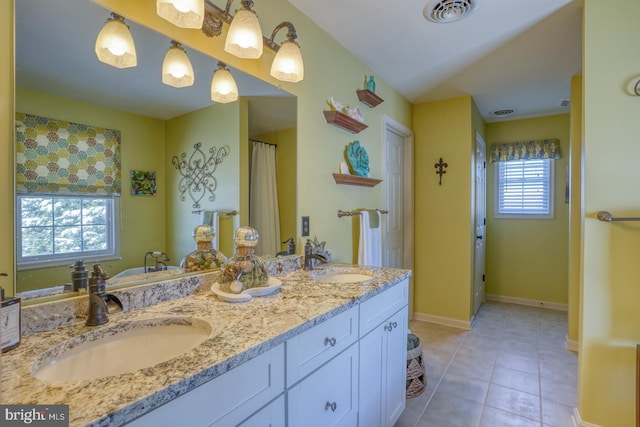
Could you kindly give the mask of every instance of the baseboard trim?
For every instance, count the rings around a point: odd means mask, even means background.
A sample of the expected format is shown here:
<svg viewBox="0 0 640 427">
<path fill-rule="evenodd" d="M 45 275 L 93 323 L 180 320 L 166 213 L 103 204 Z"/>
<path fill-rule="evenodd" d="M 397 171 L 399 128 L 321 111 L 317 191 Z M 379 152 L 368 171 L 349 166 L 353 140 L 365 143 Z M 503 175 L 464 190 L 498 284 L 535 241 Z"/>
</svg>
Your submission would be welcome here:
<svg viewBox="0 0 640 427">
<path fill-rule="evenodd" d="M 422 321 L 456 328 L 465 330 L 469 331 L 472 330 L 472 321 L 466 321 L 445 317 L 439 316 L 423 313 L 414 312 L 414 320 Z"/>
<path fill-rule="evenodd" d="M 569 352 L 570 351 L 578 353 L 579 349 L 579 344 L 577 340 L 572 340 L 568 338 L 568 335 L 565 340 L 566 348 Z"/>
<path fill-rule="evenodd" d="M 572 418 L 573 424 L 574 427 L 600 427 L 600 426 L 586 422 L 582 421 L 581 418 L 579 411 L 577 407 L 574 407 L 573 412 Z"/>
<path fill-rule="evenodd" d="M 568 304 L 557 303 L 530 299 L 524 298 L 513 297 L 491 294 L 486 294 L 485 296 L 487 300 L 494 301 L 510 303 L 514 304 L 530 306 L 555 310 L 562 311 L 568 311 Z"/>
</svg>

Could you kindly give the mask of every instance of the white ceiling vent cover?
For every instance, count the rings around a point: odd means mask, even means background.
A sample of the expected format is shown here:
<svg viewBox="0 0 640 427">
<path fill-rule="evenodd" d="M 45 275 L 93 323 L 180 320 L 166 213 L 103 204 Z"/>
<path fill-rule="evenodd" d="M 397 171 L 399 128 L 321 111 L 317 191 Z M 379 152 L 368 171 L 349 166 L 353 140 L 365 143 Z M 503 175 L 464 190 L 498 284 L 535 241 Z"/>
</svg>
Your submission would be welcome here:
<svg viewBox="0 0 640 427">
<path fill-rule="evenodd" d="M 424 17 L 430 21 L 437 23 L 449 23 L 461 20 L 472 14 L 478 7 L 480 0 L 433 0 L 424 8 L 423 13 Z"/>
</svg>

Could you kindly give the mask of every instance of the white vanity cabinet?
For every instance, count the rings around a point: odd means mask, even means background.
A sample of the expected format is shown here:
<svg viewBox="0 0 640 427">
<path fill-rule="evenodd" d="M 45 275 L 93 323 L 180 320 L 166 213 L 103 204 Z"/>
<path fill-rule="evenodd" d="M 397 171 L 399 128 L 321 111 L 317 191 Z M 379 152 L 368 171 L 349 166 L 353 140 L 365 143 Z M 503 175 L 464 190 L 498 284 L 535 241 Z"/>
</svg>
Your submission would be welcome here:
<svg viewBox="0 0 640 427">
<path fill-rule="evenodd" d="M 260 426 L 284 427 L 284 399 L 273 401 L 278 396 L 282 397 L 284 390 L 284 345 L 283 343 L 210 381 L 142 416 L 127 424 L 128 427 L 169 427 L 182 426 L 197 427 Z"/>
<path fill-rule="evenodd" d="M 392 427 L 400 416 L 406 405 L 406 377 L 408 286 L 406 281 L 362 303 L 360 307 L 359 375 L 359 426 L 374 427 Z"/>
</svg>

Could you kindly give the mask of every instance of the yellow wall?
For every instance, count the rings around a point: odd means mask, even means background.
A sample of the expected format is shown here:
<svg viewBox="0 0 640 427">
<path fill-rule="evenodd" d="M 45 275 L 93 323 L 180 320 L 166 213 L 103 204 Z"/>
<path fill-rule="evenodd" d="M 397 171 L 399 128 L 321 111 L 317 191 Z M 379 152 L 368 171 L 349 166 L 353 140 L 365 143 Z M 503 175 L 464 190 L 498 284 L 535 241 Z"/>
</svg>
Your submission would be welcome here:
<svg viewBox="0 0 640 427">
<path fill-rule="evenodd" d="M 582 164 L 582 110 L 583 106 L 582 99 L 582 76 L 573 76 L 571 83 L 571 109 L 570 164 L 570 183 L 569 228 L 569 266 L 568 319 L 568 339 L 577 343 L 579 335 L 580 293 L 581 249 L 582 237 L 581 204 L 583 199 L 581 182 L 583 169 Z"/>
<path fill-rule="evenodd" d="M 630 88 L 640 77 L 640 57 L 637 53 L 637 44 L 640 34 L 637 18 L 640 14 L 640 3 L 636 0 L 615 0 L 604 2 L 597 0 L 585 0 L 584 11 L 583 99 L 584 181 L 584 216 L 581 331 L 580 336 L 579 383 L 578 408 L 584 421 L 606 427 L 630 427 L 635 425 L 636 384 L 635 347 L 640 341 L 640 261 L 640 222 L 615 223 L 601 222 L 594 218 L 598 211 L 606 210 L 618 216 L 640 216 L 640 168 L 637 163 L 640 156 L 637 122 L 640 115 L 640 98 L 630 95 Z"/>
<path fill-rule="evenodd" d="M 455 319 L 466 322 L 470 320 L 472 272 L 472 241 L 471 173 L 476 121 L 472 118 L 474 106 L 470 96 L 422 104 L 414 106 L 415 157 L 415 245 L 414 308 L 415 312 Z M 433 165 L 441 158 L 449 165 L 442 179 L 442 185 L 438 185 L 439 178 Z"/>
<path fill-rule="evenodd" d="M 24 88 L 16 88 L 16 111 L 96 126 L 121 130 L 122 185 L 120 245 L 121 261 L 106 261 L 102 263 L 107 274 L 112 275 L 125 269 L 142 265 L 144 254 L 150 250 L 166 250 L 165 225 L 165 201 L 168 189 L 165 185 L 165 173 L 164 166 L 165 150 L 164 121 L 132 114 Z M 70 281 L 70 269 L 66 266 L 25 270 L 18 273 L 16 280 L 17 290 L 22 291 L 51 286 L 61 285 Z M 155 170 L 157 178 L 157 196 L 131 196 L 130 173 L 132 169 L 139 170 Z"/>
<path fill-rule="evenodd" d="M 486 290 L 487 294 L 566 304 L 568 299 L 568 205 L 565 200 L 566 176 L 570 150 L 569 146 L 570 116 L 566 114 L 551 116 L 486 124 L 486 131 L 488 151 L 491 144 L 517 141 L 556 138 L 560 140 L 562 157 L 554 162 L 555 172 L 555 219 L 538 220 L 516 219 L 494 219 L 495 185 L 495 164 L 487 163 L 487 215 Z"/>
<path fill-rule="evenodd" d="M 0 284 L 5 290 L 7 296 L 13 295 L 14 273 L 14 212 L 13 193 L 14 171 L 13 162 L 14 156 L 13 152 L 14 140 L 14 90 L 13 83 L 14 79 L 13 42 L 13 2 L 0 2 L 0 57 L 3 58 L 0 67 L 0 170 L 2 174 L 0 189 L 0 243 L 0 273 L 8 275 L 0 277 Z"/>
<path fill-rule="evenodd" d="M 239 174 L 241 161 L 240 138 L 240 103 L 216 104 L 166 121 L 167 150 L 165 159 L 167 171 L 167 246 L 173 251 L 168 255 L 178 261 L 197 248 L 192 236 L 194 228 L 200 223 L 200 214 L 191 213 L 196 210 L 240 210 L 240 185 Z M 193 206 L 194 202 L 188 191 L 183 194 L 182 201 L 179 189 L 183 176 L 173 164 L 173 159 L 182 159 L 182 153 L 187 163 L 192 156 L 202 164 L 211 156 L 210 149 L 214 148 L 219 149 L 226 145 L 230 146 L 229 154 L 217 167 L 213 175 L 217 181 L 214 200 L 210 200 L 210 193 L 193 192 L 193 196 L 199 204 L 199 208 Z M 237 218 L 221 217 L 219 235 L 220 251 L 228 257 L 233 256 L 233 223 Z M 195 143 L 201 143 L 200 152 L 196 151 L 194 147 Z"/>
<path fill-rule="evenodd" d="M 331 174 L 336 171 L 345 145 L 358 138 L 369 153 L 372 177 L 379 177 L 382 172 L 383 115 L 386 114 L 411 129 L 411 104 L 377 77 L 377 93 L 385 101 L 373 110 L 358 102 L 356 90 L 362 87 L 364 74 L 372 74 L 370 70 L 286 0 L 272 0 L 268 2 L 256 2 L 255 7 L 265 35 L 283 20 L 291 21 L 296 27 L 305 65 L 305 79 L 296 84 L 279 82 L 268 75 L 274 54 L 267 49 L 259 60 L 243 60 L 232 56 L 223 51 L 224 37 L 206 38 L 200 31 L 179 29 L 156 16 L 154 0 L 95 0 L 99 3 L 142 24 L 158 30 L 191 47 L 202 51 L 252 75 L 282 88 L 297 96 L 297 217 L 310 216 L 311 234 L 326 242 L 336 261 L 351 262 L 351 221 L 337 218 L 337 210 L 361 207 L 378 208 L 383 207 L 383 186 L 368 188 L 336 185 Z M 332 96 L 346 105 L 361 106 L 368 128 L 356 136 L 327 124 L 322 113 L 326 106 L 326 100 Z M 298 220 L 297 237 L 301 235 Z"/>
<path fill-rule="evenodd" d="M 296 238 L 296 208 L 295 204 L 296 186 L 296 129 L 288 129 L 280 131 L 258 135 L 251 138 L 277 145 L 277 175 L 278 205 L 280 217 L 280 243 L 291 237 Z M 281 250 L 287 250 L 286 245 L 283 245 Z"/>
</svg>

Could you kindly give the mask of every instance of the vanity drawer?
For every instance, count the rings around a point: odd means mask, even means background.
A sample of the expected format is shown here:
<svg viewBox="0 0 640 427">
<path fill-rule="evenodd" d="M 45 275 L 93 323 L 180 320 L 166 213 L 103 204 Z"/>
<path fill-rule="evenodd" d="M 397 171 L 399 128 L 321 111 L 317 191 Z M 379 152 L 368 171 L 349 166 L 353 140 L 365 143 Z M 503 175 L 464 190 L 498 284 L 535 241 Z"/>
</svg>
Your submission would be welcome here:
<svg viewBox="0 0 640 427">
<path fill-rule="evenodd" d="M 287 410 L 289 427 L 352 427 L 358 425 L 358 345 L 352 345 L 347 349 L 291 388 L 288 392 L 288 401 Z"/>
<path fill-rule="evenodd" d="M 286 368 L 287 378 L 286 382 L 288 387 L 294 384 L 355 342 L 358 338 L 357 327 L 358 311 L 356 306 L 288 340 L 286 344 L 286 356 L 287 364 Z"/>
<path fill-rule="evenodd" d="M 408 279 L 405 279 L 404 281 L 365 301 L 361 303 L 359 307 L 360 311 L 359 316 L 359 336 L 362 337 L 403 307 L 408 304 Z"/>
<path fill-rule="evenodd" d="M 284 343 L 260 355 L 146 414 L 132 421 L 126 426 L 145 427 L 175 426 L 206 427 L 224 427 L 238 424 L 252 415 L 284 391 Z"/>
</svg>

